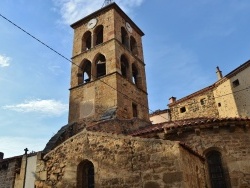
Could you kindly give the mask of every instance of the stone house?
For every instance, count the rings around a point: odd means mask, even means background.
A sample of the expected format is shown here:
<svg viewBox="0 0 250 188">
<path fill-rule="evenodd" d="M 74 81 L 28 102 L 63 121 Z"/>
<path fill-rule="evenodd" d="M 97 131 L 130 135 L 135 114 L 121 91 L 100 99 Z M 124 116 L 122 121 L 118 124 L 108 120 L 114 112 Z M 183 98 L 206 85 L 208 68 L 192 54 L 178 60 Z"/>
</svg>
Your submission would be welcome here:
<svg viewBox="0 0 250 188">
<path fill-rule="evenodd" d="M 140 29 L 119 7 L 116 3 L 112 3 L 78 21 L 70 26 L 74 29 L 73 52 L 71 74 L 71 81 L 68 124 L 62 127 L 48 142 L 43 151 L 7 159 L 0 158 L 0 175 L 0 188 L 10 187 L 21 188 L 25 187 L 48 188 L 102 188 L 153 188 L 182 187 L 187 188 L 250 187 L 250 167 L 248 163 L 250 159 L 250 144 L 249 131 L 250 119 L 238 116 L 230 118 L 220 116 L 223 112 L 209 110 L 216 108 L 218 101 L 214 100 L 215 90 L 208 87 L 192 96 L 199 102 L 206 96 L 209 101 L 204 101 L 207 106 L 195 116 L 191 114 L 181 115 L 173 110 L 175 105 L 184 104 L 185 100 L 175 101 L 169 110 L 164 111 L 167 121 L 160 118 L 150 119 L 148 108 L 147 90 L 144 59 L 141 39 L 144 34 Z M 244 84 L 245 75 L 237 77 L 239 84 Z M 235 80 L 237 71 L 226 79 Z M 226 85 L 232 82 L 225 79 Z M 226 97 L 224 102 L 220 102 L 227 105 Z M 247 103 L 240 99 L 239 103 Z M 248 68 L 241 68 L 242 72 Z"/>
</svg>

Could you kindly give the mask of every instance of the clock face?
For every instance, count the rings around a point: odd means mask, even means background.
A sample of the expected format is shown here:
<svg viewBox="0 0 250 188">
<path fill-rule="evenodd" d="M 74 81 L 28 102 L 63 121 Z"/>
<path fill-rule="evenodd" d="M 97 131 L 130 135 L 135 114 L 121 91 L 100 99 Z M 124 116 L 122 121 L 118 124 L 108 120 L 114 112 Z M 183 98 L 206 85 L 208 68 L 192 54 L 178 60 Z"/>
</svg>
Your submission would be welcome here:
<svg viewBox="0 0 250 188">
<path fill-rule="evenodd" d="M 87 28 L 90 29 L 91 29 L 95 27 L 97 23 L 97 19 L 95 18 L 91 19 L 87 24 Z"/>
<path fill-rule="evenodd" d="M 129 32 L 132 33 L 133 29 L 132 28 L 128 22 L 126 22 L 126 27 Z"/>
</svg>

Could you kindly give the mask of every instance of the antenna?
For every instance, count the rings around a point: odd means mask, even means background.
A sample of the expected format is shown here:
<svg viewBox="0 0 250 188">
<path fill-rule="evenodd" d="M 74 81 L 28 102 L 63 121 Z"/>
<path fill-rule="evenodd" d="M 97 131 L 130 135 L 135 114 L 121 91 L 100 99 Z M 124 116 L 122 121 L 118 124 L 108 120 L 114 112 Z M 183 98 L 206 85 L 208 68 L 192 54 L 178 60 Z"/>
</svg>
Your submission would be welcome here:
<svg viewBox="0 0 250 188">
<path fill-rule="evenodd" d="M 102 7 L 106 6 L 112 3 L 114 1 L 112 0 L 105 0 L 103 6 Z"/>
</svg>

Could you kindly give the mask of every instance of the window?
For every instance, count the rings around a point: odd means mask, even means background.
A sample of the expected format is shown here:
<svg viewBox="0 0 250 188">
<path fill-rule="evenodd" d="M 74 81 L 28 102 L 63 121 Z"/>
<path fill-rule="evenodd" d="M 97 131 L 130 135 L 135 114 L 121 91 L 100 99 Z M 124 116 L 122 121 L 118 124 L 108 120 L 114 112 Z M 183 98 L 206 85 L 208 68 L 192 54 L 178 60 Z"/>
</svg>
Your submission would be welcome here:
<svg viewBox="0 0 250 188">
<path fill-rule="evenodd" d="M 129 45 L 129 39 L 128 34 L 125 28 L 123 26 L 121 29 L 121 38 L 122 44 L 126 46 L 128 49 Z"/>
<path fill-rule="evenodd" d="M 78 171 L 77 182 L 77 188 L 94 188 L 94 167 L 93 163 L 87 160 L 82 162 L 78 165 L 77 173 Z"/>
<path fill-rule="evenodd" d="M 224 172 L 221 160 L 221 156 L 220 152 L 216 151 L 210 151 L 206 156 L 209 171 L 211 186 L 213 188 L 226 188 L 226 182 L 224 174 Z"/>
<path fill-rule="evenodd" d="M 131 36 L 130 39 L 130 48 L 131 52 L 135 55 L 138 55 L 138 48 L 137 43 L 134 37 Z"/>
<path fill-rule="evenodd" d="M 98 78 L 102 76 L 106 75 L 106 60 L 104 55 L 100 54 L 97 59 L 96 62 L 96 77 Z"/>
<path fill-rule="evenodd" d="M 232 82 L 234 88 L 235 87 L 236 87 L 240 85 L 238 78 L 237 80 L 236 80 Z"/>
<path fill-rule="evenodd" d="M 90 49 L 91 47 L 91 33 L 92 32 L 88 31 L 83 35 L 82 42 L 82 52 L 83 52 Z"/>
<path fill-rule="evenodd" d="M 218 107 L 221 107 L 221 103 L 218 103 Z"/>
<path fill-rule="evenodd" d="M 185 107 L 181 107 L 180 110 L 181 114 L 182 113 L 186 112 L 186 108 Z"/>
<path fill-rule="evenodd" d="M 86 60 L 82 62 L 80 67 L 79 70 L 78 75 L 77 73 L 78 79 L 78 84 L 81 84 L 89 82 L 91 79 L 91 62 L 88 60 Z"/>
<path fill-rule="evenodd" d="M 133 117 L 138 117 L 137 105 L 134 103 L 132 103 Z"/>
<path fill-rule="evenodd" d="M 204 98 L 200 99 L 200 103 L 201 105 L 205 105 L 206 104 L 206 100 L 207 99 Z"/>
<path fill-rule="evenodd" d="M 122 55 L 120 60 L 121 64 L 121 72 L 123 77 L 128 78 L 128 76 L 129 64 L 127 58 L 123 55 Z"/>
<path fill-rule="evenodd" d="M 94 34 L 95 32 L 95 45 L 99 45 L 99 44 L 103 43 L 103 26 L 101 25 L 96 28 Z"/>
</svg>

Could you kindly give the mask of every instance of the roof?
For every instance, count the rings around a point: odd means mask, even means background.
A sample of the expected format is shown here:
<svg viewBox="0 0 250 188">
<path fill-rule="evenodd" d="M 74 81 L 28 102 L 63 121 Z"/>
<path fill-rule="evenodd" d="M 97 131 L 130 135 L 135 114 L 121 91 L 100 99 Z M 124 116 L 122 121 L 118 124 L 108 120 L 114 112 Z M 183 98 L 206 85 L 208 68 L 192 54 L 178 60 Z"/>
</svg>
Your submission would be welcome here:
<svg viewBox="0 0 250 188">
<path fill-rule="evenodd" d="M 114 9 L 131 24 L 136 31 L 142 36 L 144 36 L 144 34 L 142 30 L 131 20 L 125 12 L 123 12 L 123 11 L 116 3 L 112 3 L 92 13 L 76 22 L 71 25 L 71 27 L 75 29 L 78 25 L 84 23 L 82 22 L 86 22 L 92 18 L 99 15 L 102 12 L 112 9 Z"/>
<path fill-rule="evenodd" d="M 237 118 L 200 118 L 186 119 L 177 121 L 163 122 L 165 123 L 156 124 L 146 128 L 140 129 L 131 133 L 130 135 L 135 136 L 139 136 L 148 135 L 152 133 L 159 133 L 163 132 L 167 133 L 170 129 L 172 133 L 173 132 L 177 132 L 181 130 L 184 131 L 197 128 L 208 128 L 216 126 L 225 126 L 225 127 L 231 124 L 240 125 L 250 125 L 250 118 L 239 118 L 235 117 Z"/>
</svg>

